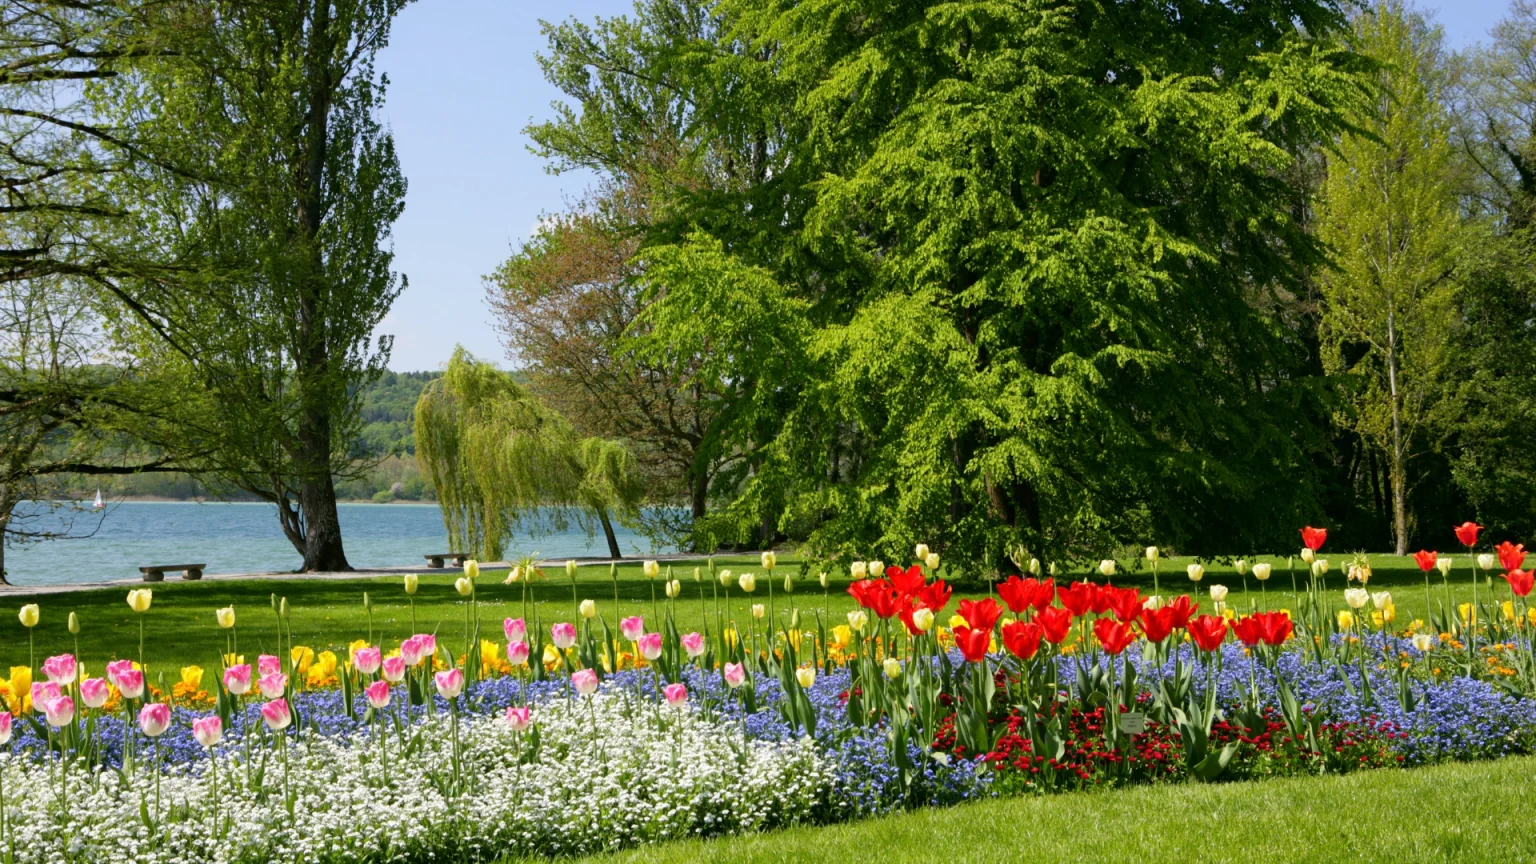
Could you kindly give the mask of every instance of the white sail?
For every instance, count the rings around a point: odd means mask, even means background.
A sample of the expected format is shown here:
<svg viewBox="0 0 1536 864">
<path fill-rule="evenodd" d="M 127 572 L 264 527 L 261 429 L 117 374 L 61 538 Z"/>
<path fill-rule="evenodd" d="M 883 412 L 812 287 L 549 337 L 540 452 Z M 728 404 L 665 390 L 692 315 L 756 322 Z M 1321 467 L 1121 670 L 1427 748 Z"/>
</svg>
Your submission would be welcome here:
<svg viewBox="0 0 1536 864">
<path fill-rule="evenodd" d="M 100 490 L 98 487 L 94 501 L 94 509 L 100 509 L 104 507 L 104 501 Z"/>
</svg>

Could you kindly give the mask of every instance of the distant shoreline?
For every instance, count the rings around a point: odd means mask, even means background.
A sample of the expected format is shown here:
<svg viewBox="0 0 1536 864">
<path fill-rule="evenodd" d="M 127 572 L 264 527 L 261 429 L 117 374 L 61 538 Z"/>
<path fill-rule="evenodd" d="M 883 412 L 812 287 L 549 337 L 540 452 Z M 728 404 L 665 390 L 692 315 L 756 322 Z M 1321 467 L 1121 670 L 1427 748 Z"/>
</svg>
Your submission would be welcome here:
<svg viewBox="0 0 1536 864">
<path fill-rule="evenodd" d="M 272 506 L 270 502 L 258 500 L 232 500 L 199 497 L 189 498 L 178 498 L 155 496 L 123 496 L 125 497 L 107 499 L 105 503 L 108 507 L 117 503 L 180 503 L 247 504 Z M 399 499 L 383 502 L 377 502 L 367 499 L 338 499 L 338 504 L 365 504 L 375 506 L 413 505 L 418 506 L 438 506 L 436 501 L 418 501 Z M 89 507 L 93 502 L 89 499 L 50 499 L 57 502 L 78 504 Z"/>
</svg>

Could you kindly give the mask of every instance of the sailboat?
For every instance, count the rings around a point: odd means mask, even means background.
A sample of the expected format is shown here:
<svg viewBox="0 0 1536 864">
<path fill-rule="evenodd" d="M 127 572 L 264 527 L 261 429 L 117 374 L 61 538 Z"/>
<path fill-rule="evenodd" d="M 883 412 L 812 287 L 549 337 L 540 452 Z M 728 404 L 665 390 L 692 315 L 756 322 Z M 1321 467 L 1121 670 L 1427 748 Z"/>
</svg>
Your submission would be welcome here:
<svg viewBox="0 0 1536 864">
<path fill-rule="evenodd" d="M 102 494 L 99 487 L 94 498 L 93 508 L 98 510 L 104 508 L 104 502 Z"/>
</svg>

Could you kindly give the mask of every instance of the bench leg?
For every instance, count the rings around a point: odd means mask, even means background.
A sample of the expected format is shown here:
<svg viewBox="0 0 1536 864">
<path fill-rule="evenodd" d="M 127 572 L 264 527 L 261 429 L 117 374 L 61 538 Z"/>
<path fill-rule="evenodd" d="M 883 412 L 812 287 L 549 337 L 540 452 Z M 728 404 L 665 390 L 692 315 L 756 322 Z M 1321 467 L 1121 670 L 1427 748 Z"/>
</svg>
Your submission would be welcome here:
<svg viewBox="0 0 1536 864">
<path fill-rule="evenodd" d="M 151 571 L 143 574 L 143 581 L 148 582 L 164 582 L 164 575 L 163 571 Z"/>
<path fill-rule="evenodd" d="M 428 558 L 429 567 L 435 569 L 439 569 L 443 568 L 443 559 L 439 557 Z"/>
<path fill-rule="evenodd" d="M 200 580 L 203 572 L 199 569 L 188 569 L 183 572 L 183 577 L 184 581 L 195 581 Z"/>
</svg>

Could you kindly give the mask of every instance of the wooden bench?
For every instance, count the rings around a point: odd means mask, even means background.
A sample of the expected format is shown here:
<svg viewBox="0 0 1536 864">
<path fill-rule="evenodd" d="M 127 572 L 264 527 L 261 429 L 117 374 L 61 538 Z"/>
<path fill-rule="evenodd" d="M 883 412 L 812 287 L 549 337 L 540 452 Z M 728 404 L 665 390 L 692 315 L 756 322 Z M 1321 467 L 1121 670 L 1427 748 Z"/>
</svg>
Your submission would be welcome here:
<svg viewBox="0 0 1536 864">
<path fill-rule="evenodd" d="M 473 557 L 470 553 L 439 553 L 425 555 L 429 568 L 439 569 L 444 567 L 444 559 L 451 560 L 454 567 L 462 567 L 465 561 Z"/>
<path fill-rule="evenodd" d="M 147 582 L 160 582 L 164 580 L 164 574 L 169 571 L 182 571 L 184 581 L 198 581 L 207 565 L 199 562 L 198 564 L 156 565 L 140 567 L 143 580 Z"/>
</svg>

